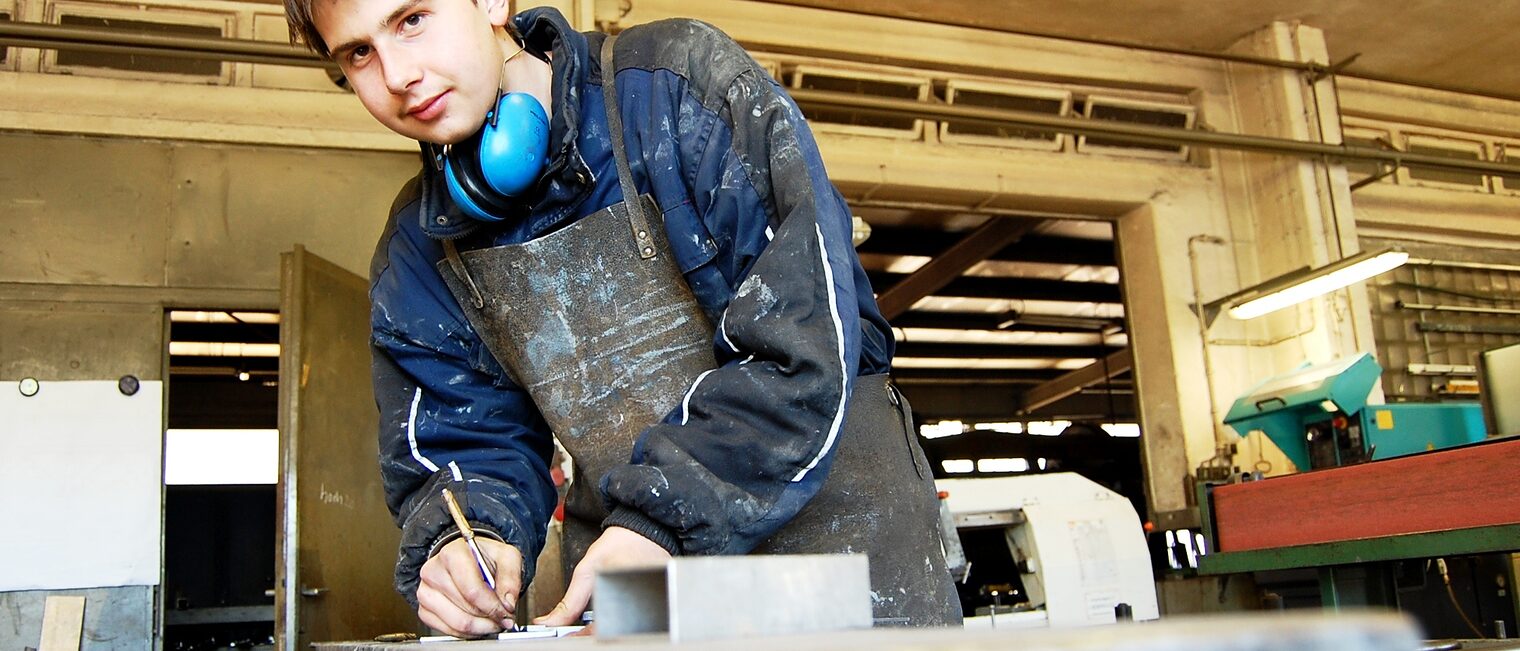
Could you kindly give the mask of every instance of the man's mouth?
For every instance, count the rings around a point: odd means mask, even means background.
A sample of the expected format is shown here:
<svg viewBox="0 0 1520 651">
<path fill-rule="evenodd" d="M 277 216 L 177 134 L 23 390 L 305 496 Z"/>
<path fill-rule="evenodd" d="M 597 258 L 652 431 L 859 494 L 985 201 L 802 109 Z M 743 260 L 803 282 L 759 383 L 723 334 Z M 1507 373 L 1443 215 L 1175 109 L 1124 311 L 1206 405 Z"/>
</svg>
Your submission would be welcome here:
<svg viewBox="0 0 1520 651">
<path fill-rule="evenodd" d="M 441 115 L 446 105 L 447 90 L 426 100 L 408 109 L 407 114 L 413 118 L 425 121 L 431 120 Z"/>
</svg>

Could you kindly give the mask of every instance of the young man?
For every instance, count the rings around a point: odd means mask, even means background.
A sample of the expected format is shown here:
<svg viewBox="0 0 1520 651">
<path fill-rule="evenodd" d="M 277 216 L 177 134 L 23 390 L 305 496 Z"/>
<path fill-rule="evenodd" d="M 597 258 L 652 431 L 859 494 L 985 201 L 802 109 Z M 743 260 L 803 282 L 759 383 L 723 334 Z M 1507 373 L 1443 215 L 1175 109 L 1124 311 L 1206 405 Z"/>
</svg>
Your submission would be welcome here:
<svg viewBox="0 0 1520 651">
<path fill-rule="evenodd" d="M 961 615 L 943 561 L 931 475 L 913 434 L 910 408 L 886 379 L 894 342 L 852 247 L 849 209 L 830 183 L 802 115 L 775 82 L 734 42 L 707 24 L 677 19 L 631 28 L 617 37 L 578 33 L 552 8 L 512 15 L 506 0 L 286 0 L 292 32 L 338 62 L 363 105 L 384 125 L 423 144 L 423 170 L 399 195 L 372 264 L 374 386 L 381 413 L 381 467 L 392 512 L 403 530 L 396 585 L 430 627 L 459 636 L 491 633 L 510 623 L 519 593 L 530 579 L 555 499 L 547 465 L 556 435 L 573 457 L 575 472 L 566 507 L 564 554 L 576 566 L 564 599 L 541 623 L 569 624 L 586 609 L 596 568 L 668 558 L 671 554 L 868 553 L 878 622 L 919 625 L 957 624 Z M 458 497 L 477 533 L 491 580 L 489 584 L 443 506 L 445 489 Z"/>
</svg>

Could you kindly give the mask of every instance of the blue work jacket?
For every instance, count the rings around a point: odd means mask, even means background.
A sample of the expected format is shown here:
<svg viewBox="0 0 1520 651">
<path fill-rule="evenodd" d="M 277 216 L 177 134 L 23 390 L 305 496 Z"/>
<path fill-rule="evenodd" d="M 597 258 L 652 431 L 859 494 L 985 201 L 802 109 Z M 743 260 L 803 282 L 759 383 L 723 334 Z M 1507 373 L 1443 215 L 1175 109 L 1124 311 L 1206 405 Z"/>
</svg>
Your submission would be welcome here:
<svg viewBox="0 0 1520 651">
<path fill-rule="evenodd" d="M 678 554 L 747 553 L 791 519 L 824 483 L 855 376 L 888 372 L 894 342 L 851 243 L 852 227 L 848 206 L 829 181 L 805 119 L 780 86 L 732 40 L 710 25 L 690 20 L 668 20 L 628 29 L 620 36 L 616 74 L 628 155 L 639 192 L 651 193 L 662 211 L 675 262 L 716 330 L 713 343 L 718 368 L 695 381 L 669 416 L 643 431 L 628 462 L 601 478 L 601 492 L 612 514 L 606 522 L 638 531 Z M 551 434 L 530 397 L 491 356 L 438 274 L 442 240 L 454 240 L 462 250 L 529 241 L 623 199 L 608 138 L 597 53 L 605 35 L 576 33 L 555 9 L 527 10 L 514 19 L 532 54 L 552 53 L 551 160 L 537 186 L 502 223 L 471 220 L 453 205 L 430 158 L 397 199 L 371 265 L 373 379 L 380 417 L 380 461 L 389 507 L 402 531 L 396 588 L 414 603 L 418 569 L 452 530 L 438 487 L 462 480 L 466 512 L 483 533 L 517 546 L 524 558 L 524 584 L 531 576 L 556 499 L 548 468 L 553 448 Z"/>
</svg>

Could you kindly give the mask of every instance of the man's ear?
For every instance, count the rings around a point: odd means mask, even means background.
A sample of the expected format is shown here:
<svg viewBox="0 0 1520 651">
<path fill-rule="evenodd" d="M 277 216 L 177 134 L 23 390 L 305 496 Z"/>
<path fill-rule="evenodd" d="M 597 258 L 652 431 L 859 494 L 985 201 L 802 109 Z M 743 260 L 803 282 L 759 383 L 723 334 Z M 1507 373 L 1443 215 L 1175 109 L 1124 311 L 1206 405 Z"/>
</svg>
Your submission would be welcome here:
<svg viewBox="0 0 1520 651">
<path fill-rule="evenodd" d="M 515 0 L 476 0 L 484 4 L 484 8 L 490 23 L 494 26 L 506 26 L 515 12 Z"/>
</svg>

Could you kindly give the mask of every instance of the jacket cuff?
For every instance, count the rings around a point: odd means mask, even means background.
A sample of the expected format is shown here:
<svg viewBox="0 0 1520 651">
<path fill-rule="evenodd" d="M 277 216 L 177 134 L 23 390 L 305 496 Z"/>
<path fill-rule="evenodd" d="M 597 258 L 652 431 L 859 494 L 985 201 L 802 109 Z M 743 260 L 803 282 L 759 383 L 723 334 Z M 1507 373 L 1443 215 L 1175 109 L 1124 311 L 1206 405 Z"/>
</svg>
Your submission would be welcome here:
<svg viewBox="0 0 1520 651">
<path fill-rule="evenodd" d="M 419 491 L 417 500 L 409 506 L 409 513 L 403 524 L 394 577 L 396 589 L 415 610 L 420 569 L 442 546 L 460 534 L 440 496 L 440 489 L 447 484 L 452 488 L 471 526 L 482 536 L 498 539 L 517 548 L 522 557 L 521 583 L 525 589 L 532 581 L 538 551 L 543 541 L 533 539 L 533 532 L 521 526 L 500 497 L 489 492 L 492 487 L 485 482 L 454 482 L 447 469 L 436 473 Z"/>
<path fill-rule="evenodd" d="M 463 532 L 456 528 L 450 528 L 444 532 L 433 542 L 428 551 L 427 557 L 431 558 L 436 555 L 443 546 L 463 536 Z M 471 521 L 470 525 L 476 537 L 489 539 L 506 544 L 510 544 L 502 536 L 486 525 Z"/>
<path fill-rule="evenodd" d="M 664 548 L 673 555 L 679 555 L 681 550 L 678 538 L 670 529 L 658 523 L 641 512 L 624 506 L 617 506 L 607 518 L 603 520 L 602 525 L 603 529 L 614 526 L 631 530 L 649 539 Z"/>
</svg>

